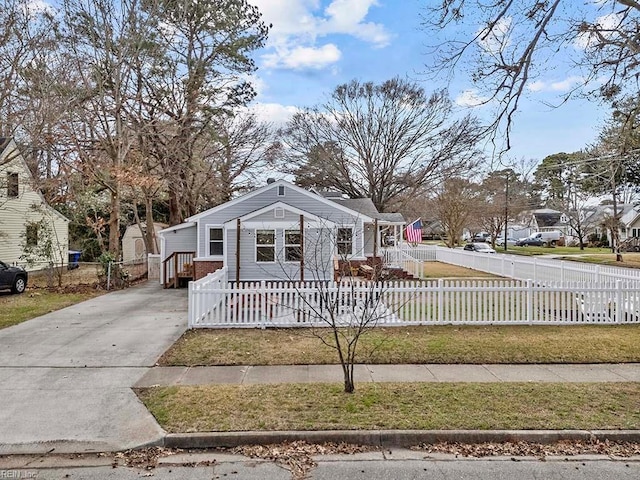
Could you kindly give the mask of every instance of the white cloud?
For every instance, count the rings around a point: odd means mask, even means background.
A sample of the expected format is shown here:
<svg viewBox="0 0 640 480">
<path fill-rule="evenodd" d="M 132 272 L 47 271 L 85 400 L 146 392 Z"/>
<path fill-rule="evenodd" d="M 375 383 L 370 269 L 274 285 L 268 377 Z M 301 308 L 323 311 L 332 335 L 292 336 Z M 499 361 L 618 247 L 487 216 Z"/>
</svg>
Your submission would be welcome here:
<svg viewBox="0 0 640 480">
<path fill-rule="evenodd" d="M 42 13 L 48 13 L 52 14 L 55 13 L 55 10 L 51 4 L 43 0 L 28 0 L 25 5 L 26 12 L 30 15 L 34 15 Z"/>
<path fill-rule="evenodd" d="M 322 69 L 337 62 L 341 57 L 341 51 L 333 44 L 327 44 L 320 47 L 297 47 L 292 49 L 284 48 L 277 49 L 275 53 L 269 54 L 263 56 L 264 64 L 265 68 L 282 68 L 295 70 L 314 69 Z"/>
<path fill-rule="evenodd" d="M 332 0 L 323 10 L 321 0 L 252 0 L 263 15 L 263 20 L 272 26 L 266 48 L 271 51 L 264 55 L 265 66 L 269 68 L 289 68 L 293 69 L 310 68 L 322 68 L 338 61 L 341 56 L 338 48 L 333 42 L 318 46 L 318 39 L 330 35 L 342 35 L 354 37 L 370 44 L 377 49 L 388 45 L 392 37 L 382 24 L 365 21 L 371 8 L 378 5 L 377 0 Z M 312 58 L 307 62 L 301 59 L 300 55 L 308 55 Z"/>
<path fill-rule="evenodd" d="M 584 78 L 580 76 L 569 76 L 563 80 L 550 82 L 546 82 L 541 80 L 535 81 L 531 83 L 527 87 L 530 92 L 566 92 L 574 88 L 584 82 Z"/>
<path fill-rule="evenodd" d="M 249 111 L 255 114 L 258 120 L 271 123 L 277 127 L 284 126 L 299 109 L 294 106 L 288 106 L 276 103 L 258 103 L 253 104 L 249 107 Z"/>
<path fill-rule="evenodd" d="M 454 101 L 457 105 L 467 107 L 473 107 L 481 105 L 487 102 L 489 99 L 488 97 L 484 97 L 479 95 L 477 90 L 472 89 L 468 89 L 463 91 L 456 97 Z"/>
<path fill-rule="evenodd" d="M 512 17 L 502 17 L 493 27 L 490 31 L 485 27 L 479 30 L 480 38 L 478 39 L 478 43 L 482 49 L 489 54 L 497 54 L 502 51 L 509 44 L 512 21 Z"/>
<path fill-rule="evenodd" d="M 610 13 L 596 18 L 594 23 L 601 29 L 600 33 L 606 38 L 610 38 L 615 34 L 616 28 L 622 19 L 621 15 L 616 13 Z M 592 33 L 579 33 L 573 43 L 574 47 L 580 50 L 584 50 L 592 46 L 598 41 L 596 36 Z"/>
</svg>

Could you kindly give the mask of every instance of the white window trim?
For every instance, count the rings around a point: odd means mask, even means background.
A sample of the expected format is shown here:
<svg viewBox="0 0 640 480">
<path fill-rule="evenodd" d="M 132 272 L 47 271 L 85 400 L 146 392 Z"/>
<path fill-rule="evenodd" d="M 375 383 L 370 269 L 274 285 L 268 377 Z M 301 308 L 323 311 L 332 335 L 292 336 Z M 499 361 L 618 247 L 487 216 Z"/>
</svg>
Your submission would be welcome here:
<svg viewBox="0 0 640 480">
<path fill-rule="evenodd" d="M 277 188 L 277 196 L 280 197 L 285 197 L 286 195 L 286 187 L 283 185 L 278 185 Z M 282 194 L 280 194 L 280 192 L 282 189 Z"/>
<path fill-rule="evenodd" d="M 283 249 L 284 263 L 291 264 L 299 264 L 301 260 L 287 260 L 286 257 L 287 247 L 297 247 L 302 248 L 302 244 L 290 244 L 286 243 L 286 231 L 296 232 L 300 233 L 301 232 L 299 228 L 296 229 L 292 228 L 289 229 L 283 229 Z"/>
<path fill-rule="evenodd" d="M 259 264 L 273 264 L 277 263 L 276 247 L 277 243 L 277 229 L 267 228 L 258 228 L 254 230 L 254 263 Z M 273 245 L 274 257 L 274 261 L 258 261 L 258 257 L 257 250 L 258 246 L 262 247 L 266 247 L 271 245 L 260 244 L 260 246 L 257 242 L 258 236 L 257 231 L 272 231 L 274 235 L 273 234 L 274 241 Z"/>
<path fill-rule="evenodd" d="M 205 233 L 206 245 L 204 251 L 200 252 L 204 254 L 203 256 L 198 258 L 204 259 L 221 260 L 226 259 L 227 251 L 227 243 L 226 239 L 227 231 L 224 225 L 218 224 L 206 224 L 205 227 Z M 222 239 L 223 247 L 223 251 L 222 255 L 210 255 L 210 244 L 211 240 L 210 235 L 210 229 L 221 229 L 222 233 L 223 241 Z"/>
<path fill-rule="evenodd" d="M 285 209 L 281 207 L 278 207 L 274 208 L 274 218 L 281 218 L 279 219 L 285 218 L 286 212 L 285 214 Z"/>
</svg>

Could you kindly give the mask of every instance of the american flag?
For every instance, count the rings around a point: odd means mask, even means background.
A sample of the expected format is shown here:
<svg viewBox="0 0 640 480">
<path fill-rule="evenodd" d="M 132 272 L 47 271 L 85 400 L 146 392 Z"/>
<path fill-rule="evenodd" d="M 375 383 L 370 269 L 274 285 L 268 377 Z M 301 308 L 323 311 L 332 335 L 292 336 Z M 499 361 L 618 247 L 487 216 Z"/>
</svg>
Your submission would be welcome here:
<svg viewBox="0 0 640 480">
<path fill-rule="evenodd" d="M 420 219 L 417 219 L 405 228 L 405 237 L 408 242 L 413 243 L 420 243 L 422 240 L 422 224 Z"/>
</svg>

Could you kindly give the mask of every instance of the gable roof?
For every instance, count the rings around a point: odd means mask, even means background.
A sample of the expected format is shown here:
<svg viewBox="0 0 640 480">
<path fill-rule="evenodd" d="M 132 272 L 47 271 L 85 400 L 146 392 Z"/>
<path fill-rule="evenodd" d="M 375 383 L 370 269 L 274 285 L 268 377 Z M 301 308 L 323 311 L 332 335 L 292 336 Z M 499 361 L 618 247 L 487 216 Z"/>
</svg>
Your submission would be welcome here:
<svg viewBox="0 0 640 480">
<path fill-rule="evenodd" d="M 322 196 L 304 189 L 284 180 L 279 180 L 270 183 L 232 200 L 187 218 L 184 222 L 196 222 L 201 218 L 212 213 L 218 212 L 268 190 L 276 188 L 280 186 L 285 186 L 292 189 L 297 192 L 313 198 L 319 202 L 340 210 L 353 216 L 362 218 L 365 221 L 371 222 L 374 219 L 370 216 L 352 209 L 332 200 L 327 199 Z"/>
<path fill-rule="evenodd" d="M 16 154 L 6 162 L 6 164 L 18 160 L 22 165 L 24 170 L 30 178 L 34 178 L 28 166 L 24 157 L 15 142 L 12 138 L 0 137 L 0 158 L 8 151 L 11 145 L 16 152 Z M 43 205 L 61 219 L 67 222 L 70 222 L 70 220 L 48 204 L 39 188 L 33 188 L 33 190 L 39 197 Z"/>
<path fill-rule="evenodd" d="M 255 211 L 250 212 L 240 218 L 240 222 L 245 222 L 264 213 L 272 211 L 277 208 L 281 208 L 284 210 L 300 215 L 304 215 L 305 219 L 315 222 L 323 223 L 333 227 L 335 223 L 319 217 L 310 213 L 285 203 L 278 201 L 261 208 Z M 225 224 L 231 224 L 237 220 L 233 219 L 226 222 Z"/>
<path fill-rule="evenodd" d="M 550 227 L 559 224 L 562 216 L 562 212 L 556 210 L 550 209 L 539 209 L 531 212 L 534 217 L 539 228 L 542 227 Z"/>
</svg>

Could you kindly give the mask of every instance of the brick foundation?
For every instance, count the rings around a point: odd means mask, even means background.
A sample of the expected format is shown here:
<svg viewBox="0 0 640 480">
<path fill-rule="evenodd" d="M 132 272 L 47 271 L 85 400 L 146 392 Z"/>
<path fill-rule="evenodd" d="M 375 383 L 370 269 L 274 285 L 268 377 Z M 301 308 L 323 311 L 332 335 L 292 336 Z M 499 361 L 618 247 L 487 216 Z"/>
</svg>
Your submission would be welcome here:
<svg viewBox="0 0 640 480">
<path fill-rule="evenodd" d="M 200 279 L 206 276 L 207 274 L 212 273 L 222 268 L 224 265 L 223 261 L 202 261 L 194 260 L 194 280 Z"/>
</svg>

